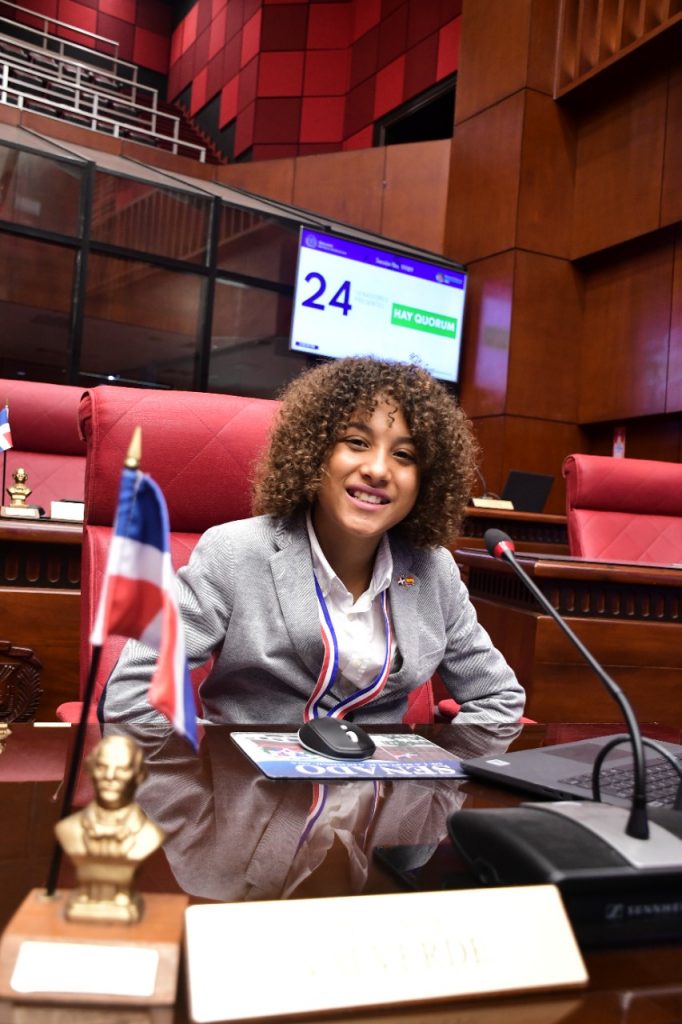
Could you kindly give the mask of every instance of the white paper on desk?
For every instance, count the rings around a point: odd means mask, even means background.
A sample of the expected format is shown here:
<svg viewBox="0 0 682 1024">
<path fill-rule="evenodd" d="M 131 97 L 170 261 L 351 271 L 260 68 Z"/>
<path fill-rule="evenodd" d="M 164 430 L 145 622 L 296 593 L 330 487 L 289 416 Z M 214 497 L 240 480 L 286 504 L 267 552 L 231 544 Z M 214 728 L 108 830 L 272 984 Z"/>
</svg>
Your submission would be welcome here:
<svg viewBox="0 0 682 1024">
<path fill-rule="evenodd" d="M 143 998 L 153 996 L 160 955 L 156 950 L 135 945 L 113 945 L 32 941 L 26 940 L 21 945 L 10 984 L 17 993 L 78 993 L 92 995 L 126 996 Z"/>
<path fill-rule="evenodd" d="M 558 892 L 552 885 L 424 893 L 413 893 L 190 906 L 186 912 L 186 944 L 191 1018 L 198 1024 L 361 1007 L 508 992 L 584 986 L 588 977 Z M 518 922 L 523 922 L 523 942 L 519 942 Z"/>
</svg>

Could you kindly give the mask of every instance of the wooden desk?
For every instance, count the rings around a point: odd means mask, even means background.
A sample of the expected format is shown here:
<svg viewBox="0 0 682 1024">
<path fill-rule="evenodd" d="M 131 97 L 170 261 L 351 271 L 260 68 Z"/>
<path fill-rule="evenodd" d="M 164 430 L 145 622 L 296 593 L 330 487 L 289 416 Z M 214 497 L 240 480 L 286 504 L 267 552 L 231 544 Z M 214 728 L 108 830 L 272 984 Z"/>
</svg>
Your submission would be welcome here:
<svg viewBox="0 0 682 1024">
<path fill-rule="evenodd" d="M 525 550 L 549 554 L 561 555 L 569 553 L 566 516 L 473 508 L 469 507 L 466 511 L 462 524 L 461 534 L 454 548 L 464 548 L 485 549 L 483 537 L 486 530 L 493 528 L 504 531 L 514 540 L 517 550 Z"/>
<path fill-rule="evenodd" d="M 80 585 L 82 525 L 62 522 L 0 519 L 0 664 L 17 665 L 16 649 L 27 651 L 39 662 L 37 718 L 53 719 L 56 707 L 64 701 L 76 699 L 79 687 Z M 0 716 L 14 697 L 7 689 L 0 703 Z M 5 685 L 13 686 L 10 676 Z"/>
<path fill-rule="evenodd" d="M 628 695 L 641 719 L 682 726 L 682 570 L 665 567 L 565 560 L 521 552 L 519 562 L 600 663 Z M 528 693 L 527 714 L 541 721 L 597 721 L 618 720 L 618 709 L 590 668 L 549 616 L 544 613 L 508 565 L 476 550 L 458 550 L 454 556 L 468 574 L 468 587 L 481 622 L 515 670 Z"/>
<path fill-rule="evenodd" d="M 148 814 L 172 834 L 164 847 L 143 868 L 142 891 L 188 891 L 194 901 L 281 898 L 286 885 L 294 898 L 401 891 L 398 883 L 373 860 L 374 846 L 436 842 L 446 835 L 446 815 L 458 807 L 514 805 L 520 796 L 480 782 L 453 780 L 393 781 L 382 786 L 381 801 L 368 833 L 361 815 L 348 827 L 357 851 L 364 850 L 351 869 L 348 851 L 340 842 L 332 844 L 311 876 L 292 883 L 292 869 L 312 794 L 310 782 L 267 781 L 230 740 L 224 727 L 206 729 L 198 760 L 183 741 L 136 732 L 136 737 L 146 751 L 150 776 L 140 800 Z M 669 946 L 590 952 L 585 955 L 590 981 L 587 991 L 562 992 L 334 1014 L 334 1021 L 365 1024 L 541 1024 L 678 1024 L 682 1017 L 681 944 Z M 53 798 L 66 756 L 71 731 L 40 730 L 15 725 L 0 761 L 0 815 L 13 826 L 0 831 L 0 925 L 2 929 L 29 889 L 44 884 L 52 847 L 52 830 L 58 806 Z M 121 1009 L 28 1007 L 9 1002 L 0 1005 L 1 1020 L 47 1024 L 96 1020 L 102 1024 L 121 1024 Z M 483 746 L 455 724 L 418 730 L 455 753 L 483 752 Z M 565 741 L 595 730 L 527 726 L 512 746 L 532 747 L 551 741 L 558 730 Z M 511 941 L 523 941 L 524 921 L 500 921 Z M 166 1019 L 182 1024 L 188 1020 L 182 983 L 179 1003 Z M 140 1010 L 125 1019 L 159 1022 L 161 1015 Z M 72 874 L 64 864 L 60 885 L 72 885 Z M 305 948 L 305 941 L 322 941 L 321 936 L 291 936 Z M 349 795 L 354 791 L 344 782 L 338 788 Z M 351 784 L 359 794 L 370 784 Z M 266 979 L 268 966 L 258 965 Z M 225 965 L 227 985 L 230 965 Z"/>
</svg>

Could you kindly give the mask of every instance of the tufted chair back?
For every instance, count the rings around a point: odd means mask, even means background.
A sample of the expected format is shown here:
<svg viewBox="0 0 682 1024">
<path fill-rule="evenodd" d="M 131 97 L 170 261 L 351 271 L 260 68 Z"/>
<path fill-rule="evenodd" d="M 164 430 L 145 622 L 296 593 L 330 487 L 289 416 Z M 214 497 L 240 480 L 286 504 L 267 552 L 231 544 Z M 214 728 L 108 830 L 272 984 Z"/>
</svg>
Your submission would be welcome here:
<svg viewBox="0 0 682 1024">
<path fill-rule="evenodd" d="M 154 478 L 163 491 L 168 507 L 171 535 L 171 554 L 175 570 L 185 564 L 202 532 L 219 523 L 250 516 L 250 478 L 255 461 L 265 443 L 278 403 L 268 400 L 191 392 L 146 390 L 101 386 L 85 393 L 80 404 L 80 425 L 87 444 L 81 614 L 81 693 L 85 686 L 89 661 L 89 638 L 103 577 L 117 501 L 122 465 L 135 426 L 142 426 L 142 469 Z M 112 637 L 104 645 L 95 688 L 95 703 L 124 643 L 124 638 Z"/>
<path fill-rule="evenodd" d="M 669 564 L 682 562 L 682 465 L 675 463 L 574 454 L 565 459 L 562 471 L 566 481 L 568 537 L 571 554 L 590 559 Z"/>
</svg>

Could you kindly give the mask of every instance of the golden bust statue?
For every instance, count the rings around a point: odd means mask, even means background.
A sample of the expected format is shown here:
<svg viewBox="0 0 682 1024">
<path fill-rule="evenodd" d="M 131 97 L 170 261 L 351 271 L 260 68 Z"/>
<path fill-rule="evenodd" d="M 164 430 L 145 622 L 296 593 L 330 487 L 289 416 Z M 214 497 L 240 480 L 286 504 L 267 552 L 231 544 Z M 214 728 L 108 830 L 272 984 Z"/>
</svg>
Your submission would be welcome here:
<svg viewBox="0 0 682 1024">
<path fill-rule="evenodd" d="M 144 813 L 133 799 L 135 791 L 146 775 L 141 749 L 127 736 L 112 735 L 100 741 L 89 756 L 86 763 L 95 787 L 95 799 L 82 810 L 60 821 L 55 828 L 58 840 L 76 867 L 77 887 L 70 897 L 66 909 L 66 917 L 72 920 L 89 920 L 134 923 L 142 916 L 142 899 L 133 890 L 134 877 L 141 863 L 164 842 L 165 834 Z"/>
<path fill-rule="evenodd" d="M 25 469 L 21 467 L 17 467 L 13 473 L 14 484 L 6 489 L 10 497 L 10 507 L 22 507 L 26 505 L 26 502 L 32 491 L 26 484 L 27 478 L 27 473 Z"/>
</svg>

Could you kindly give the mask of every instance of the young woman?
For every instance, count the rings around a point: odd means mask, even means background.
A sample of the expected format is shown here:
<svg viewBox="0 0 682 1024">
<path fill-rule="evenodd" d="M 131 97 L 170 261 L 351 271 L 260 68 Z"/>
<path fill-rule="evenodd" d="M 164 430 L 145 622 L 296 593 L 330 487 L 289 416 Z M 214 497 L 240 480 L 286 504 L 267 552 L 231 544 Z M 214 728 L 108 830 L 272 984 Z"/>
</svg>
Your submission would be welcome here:
<svg viewBox="0 0 682 1024">
<path fill-rule="evenodd" d="M 455 536 L 469 492 L 477 451 L 468 421 L 444 387 L 421 368 L 357 357 L 324 364 L 301 375 L 288 387 L 255 483 L 254 518 L 210 528 L 199 542 L 188 565 L 178 573 L 179 595 L 191 668 L 215 658 L 199 693 L 205 719 L 223 723 L 295 723 L 330 713 L 362 723 L 401 722 L 411 692 L 437 671 L 468 722 L 518 721 L 525 696 L 513 673 L 479 624 L 451 553 L 443 546 Z M 145 698 L 156 655 L 138 642 L 129 641 L 107 686 L 103 703 L 105 721 L 155 716 Z"/>
</svg>

